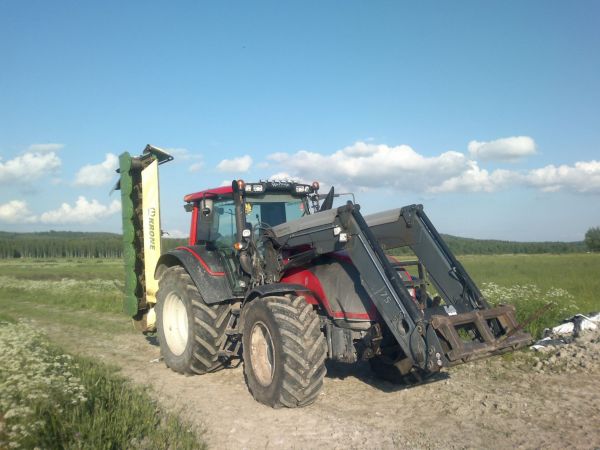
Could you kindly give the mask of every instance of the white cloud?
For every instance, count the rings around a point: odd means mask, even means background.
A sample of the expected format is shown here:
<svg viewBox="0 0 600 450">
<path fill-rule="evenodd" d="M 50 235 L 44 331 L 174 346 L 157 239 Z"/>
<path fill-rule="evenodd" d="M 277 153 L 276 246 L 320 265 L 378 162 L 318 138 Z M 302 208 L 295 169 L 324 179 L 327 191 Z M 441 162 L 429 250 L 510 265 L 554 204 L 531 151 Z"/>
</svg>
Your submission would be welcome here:
<svg viewBox="0 0 600 450">
<path fill-rule="evenodd" d="M 445 180 L 439 185 L 426 188 L 429 193 L 441 193 L 462 191 L 473 192 L 492 192 L 505 187 L 509 185 L 520 178 L 516 172 L 505 170 L 495 170 L 490 173 L 488 170 L 480 169 L 476 161 L 469 161 L 467 169 L 459 175 Z"/>
<path fill-rule="evenodd" d="M 302 183 L 304 181 L 299 178 L 300 177 L 290 175 L 289 173 L 285 172 L 279 172 L 274 174 L 269 177 L 269 180 L 276 181 L 293 181 L 298 183 Z"/>
<path fill-rule="evenodd" d="M 461 153 L 450 151 L 431 157 L 421 156 L 408 145 L 392 146 L 361 142 L 357 143 L 328 155 L 303 150 L 293 154 L 277 153 L 269 156 L 270 160 L 282 166 L 285 171 L 306 180 L 317 180 L 330 184 L 347 186 L 349 188 L 365 188 L 394 187 L 406 191 L 423 191 L 429 187 L 438 185 L 449 178 L 458 176 L 470 168 L 468 159 Z"/>
<path fill-rule="evenodd" d="M 536 146 L 535 142 L 531 137 L 525 136 L 517 136 L 513 137 L 503 138 L 486 142 L 481 142 L 474 140 L 469 142 L 468 147 L 469 152 L 472 158 L 484 161 L 497 161 L 514 162 L 526 156 L 532 155 L 536 153 Z"/>
<path fill-rule="evenodd" d="M 114 200 L 108 205 L 101 204 L 96 199 L 89 201 L 84 197 L 80 196 L 73 206 L 65 202 L 57 209 L 45 212 L 38 216 L 32 213 L 25 201 L 15 200 L 10 201 L 4 204 L 0 204 L 0 222 L 15 224 L 21 223 L 68 224 L 87 224 L 95 222 L 114 214 L 120 211 L 121 207 L 120 201 Z"/>
<path fill-rule="evenodd" d="M 50 224 L 64 224 L 68 223 L 85 224 L 96 222 L 120 211 L 121 206 L 119 200 L 113 200 L 110 204 L 106 205 L 100 203 L 94 199 L 89 201 L 83 196 L 79 196 L 74 206 L 64 203 L 57 209 L 41 214 L 39 219 L 41 223 Z"/>
<path fill-rule="evenodd" d="M 201 171 L 204 167 L 204 162 L 196 162 L 198 163 L 191 164 L 188 169 L 191 172 L 197 172 Z"/>
<path fill-rule="evenodd" d="M 476 161 L 459 152 L 447 151 L 435 156 L 425 157 L 406 145 L 392 146 L 362 142 L 357 143 L 329 154 L 324 154 L 303 150 L 292 154 L 275 152 L 267 157 L 272 166 L 281 170 L 272 177 L 279 179 L 319 180 L 322 185 L 326 183 L 346 190 L 355 191 L 383 188 L 393 188 L 397 191 L 437 194 L 453 192 L 492 192 L 513 187 L 528 187 L 550 192 L 562 190 L 580 193 L 600 193 L 600 161 L 579 161 L 572 165 L 548 166 L 527 171 L 521 170 L 485 169 Z M 535 152 L 535 142 L 529 137 L 514 137 L 483 143 L 470 142 L 469 151 L 476 156 L 514 158 Z"/>
<path fill-rule="evenodd" d="M 217 165 L 217 169 L 222 172 L 231 172 L 233 173 L 248 172 L 252 164 L 252 158 L 248 155 L 244 155 L 244 156 L 231 159 L 224 159 Z"/>
<path fill-rule="evenodd" d="M 56 152 L 64 148 L 64 144 L 54 143 L 47 143 L 43 144 L 33 144 L 29 146 L 26 152 L 31 153 L 41 153 Z"/>
<path fill-rule="evenodd" d="M 118 166 L 118 157 L 111 153 L 107 153 L 103 162 L 93 165 L 91 164 L 83 166 L 76 175 L 75 180 L 75 184 L 81 186 L 92 186 L 94 187 L 108 184 L 115 179 L 116 175 L 115 171 Z"/>
<path fill-rule="evenodd" d="M 29 151 L 12 159 L 2 162 L 0 157 L 0 184 L 17 183 L 25 184 L 29 182 L 40 178 L 48 174 L 54 173 L 61 165 L 61 161 L 54 151 L 44 152 Z"/>
<path fill-rule="evenodd" d="M 188 149 L 184 148 L 167 148 L 164 150 L 175 158 L 175 159 L 180 160 L 188 160 L 194 157 L 194 155 L 192 155 Z"/>
<path fill-rule="evenodd" d="M 202 155 L 190 152 L 187 148 L 166 148 L 165 151 L 174 157 L 175 162 L 184 161 L 188 163 L 188 171 L 193 173 L 201 171 L 205 166 Z"/>
<path fill-rule="evenodd" d="M 582 193 L 600 193 L 600 161 L 593 160 L 576 162 L 573 166 L 565 165 L 561 165 L 557 167 L 553 165 L 549 165 L 542 168 L 531 170 L 524 178 L 525 183 L 530 186 L 538 188 L 546 192 L 552 192 L 560 190 L 567 190 Z"/>
<path fill-rule="evenodd" d="M 0 222 L 15 224 L 16 223 L 33 223 L 37 221 L 37 217 L 30 211 L 26 202 L 18 200 L 13 200 L 4 204 L 0 204 Z"/>
<path fill-rule="evenodd" d="M 359 142 L 330 154 L 323 154 L 307 151 L 299 151 L 293 154 L 281 153 L 272 154 L 267 158 L 275 165 L 280 166 L 281 172 L 272 175 L 272 179 L 319 180 L 323 186 L 326 183 L 351 191 L 394 187 L 396 190 L 438 194 L 453 192 L 492 192 L 513 187 L 527 187 L 539 189 L 545 192 L 553 192 L 562 190 L 580 193 L 600 193 L 600 161 L 579 161 L 572 165 L 548 166 L 527 171 L 498 169 L 490 170 L 480 167 L 478 162 L 456 152 L 447 152 L 431 157 L 424 157 L 405 144 L 395 147 Z"/>
</svg>

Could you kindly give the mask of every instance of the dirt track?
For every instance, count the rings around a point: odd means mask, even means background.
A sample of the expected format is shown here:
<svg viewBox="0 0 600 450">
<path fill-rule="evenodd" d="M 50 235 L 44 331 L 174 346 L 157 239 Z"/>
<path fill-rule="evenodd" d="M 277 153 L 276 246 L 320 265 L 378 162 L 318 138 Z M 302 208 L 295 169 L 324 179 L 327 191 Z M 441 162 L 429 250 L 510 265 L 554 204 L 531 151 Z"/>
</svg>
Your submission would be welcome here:
<svg viewBox="0 0 600 450">
<path fill-rule="evenodd" d="M 499 358 L 477 362 L 456 368 L 428 384 L 402 388 L 374 379 L 367 365 L 346 366 L 338 364 L 329 365 L 323 391 L 317 403 L 306 408 L 273 410 L 254 401 L 245 386 L 241 367 L 203 376 L 187 377 L 172 372 L 161 362 L 151 362 L 160 356 L 158 346 L 134 333 L 111 335 L 65 325 L 41 324 L 48 334 L 67 349 L 119 365 L 125 374 L 137 382 L 151 384 L 161 403 L 207 430 L 205 436 L 211 448 L 513 448 L 600 448 L 600 365 L 598 359 L 587 367 L 565 373 L 550 369 L 536 370 L 531 356 L 518 355 L 511 361 Z"/>
</svg>

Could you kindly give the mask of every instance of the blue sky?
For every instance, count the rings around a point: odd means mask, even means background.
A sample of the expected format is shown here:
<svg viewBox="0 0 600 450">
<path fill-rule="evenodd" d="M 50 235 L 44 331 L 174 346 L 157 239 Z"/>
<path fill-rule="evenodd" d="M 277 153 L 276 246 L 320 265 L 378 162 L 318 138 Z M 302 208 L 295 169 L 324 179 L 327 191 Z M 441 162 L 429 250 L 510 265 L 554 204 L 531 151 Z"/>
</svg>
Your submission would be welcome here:
<svg viewBox="0 0 600 450">
<path fill-rule="evenodd" d="M 176 161 L 161 167 L 163 228 L 176 236 L 187 232 L 188 218 L 182 207 L 183 195 L 240 177 L 249 180 L 275 176 L 320 181 L 354 193 L 366 213 L 421 202 L 440 231 L 462 236 L 522 240 L 581 240 L 588 227 L 600 225 L 600 3 L 594 1 L 402 2 L 118 2 L 2 1 L 0 13 L 0 230 L 20 231 L 57 230 L 120 231 L 119 195 L 109 196 L 116 156 L 124 151 L 139 154 L 147 143 L 173 150 Z"/>
</svg>

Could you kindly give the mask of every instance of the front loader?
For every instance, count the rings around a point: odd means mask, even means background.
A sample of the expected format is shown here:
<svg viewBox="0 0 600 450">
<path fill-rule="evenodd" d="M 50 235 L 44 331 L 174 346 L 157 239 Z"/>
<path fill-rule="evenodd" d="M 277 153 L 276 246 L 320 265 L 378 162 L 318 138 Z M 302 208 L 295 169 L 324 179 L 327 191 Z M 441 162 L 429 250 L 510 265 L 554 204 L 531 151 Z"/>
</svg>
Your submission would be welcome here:
<svg viewBox="0 0 600 450">
<path fill-rule="evenodd" d="M 490 307 L 471 278 L 441 238 L 420 204 L 363 216 L 359 205 L 351 203 L 333 209 L 334 189 L 320 202 L 318 182 L 311 185 L 285 181 L 261 181 L 254 184 L 235 179 L 231 185 L 185 195 L 186 210 L 191 214 L 189 244 L 160 255 L 146 253 L 153 233 L 155 251 L 161 228 L 150 230 L 150 216 L 158 224 L 158 189 L 144 187 L 143 178 L 156 178 L 145 186 L 158 186 L 157 164 L 173 159 L 162 150 L 149 146 L 141 157 L 121 156 L 121 187 L 124 198 L 125 177 L 143 180 L 139 190 L 131 189 L 132 209 L 124 204 L 124 242 L 136 258 L 125 252 L 126 281 L 126 288 L 125 309 L 145 332 L 156 329 L 165 364 L 179 373 L 201 374 L 225 368 L 242 358 L 247 385 L 255 400 L 274 407 L 295 407 L 310 404 L 318 397 L 326 372 L 325 359 L 350 363 L 368 359 L 375 374 L 392 381 L 421 380 L 447 367 L 526 346 L 532 338 L 517 325 L 513 306 Z M 415 258 L 400 262 L 385 252 L 402 246 L 410 249 Z"/>
</svg>

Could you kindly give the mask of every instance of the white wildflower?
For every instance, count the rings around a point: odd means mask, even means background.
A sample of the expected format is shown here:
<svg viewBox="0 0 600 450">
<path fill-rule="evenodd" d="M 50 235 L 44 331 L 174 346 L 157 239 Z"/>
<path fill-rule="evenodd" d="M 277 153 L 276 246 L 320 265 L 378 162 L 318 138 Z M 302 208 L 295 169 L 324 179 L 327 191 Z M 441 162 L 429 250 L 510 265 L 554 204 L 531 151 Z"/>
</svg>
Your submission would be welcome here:
<svg viewBox="0 0 600 450">
<path fill-rule="evenodd" d="M 4 434 L 10 439 L 5 443 L 0 436 L 0 448 L 20 448 L 27 437 L 36 435 L 44 425 L 43 420 L 34 420 L 36 404 L 47 403 L 51 397 L 58 410 L 62 411 L 61 405 L 69 403 L 75 405 L 86 401 L 86 389 L 72 373 L 73 367 L 70 355 L 55 355 L 45 337 L 32 326 L 24 322 L 16 324 L 4 324 L 0 326 L 0 411 L 4 411 L 5 428 L 10 430 Z"/>
</svg>

